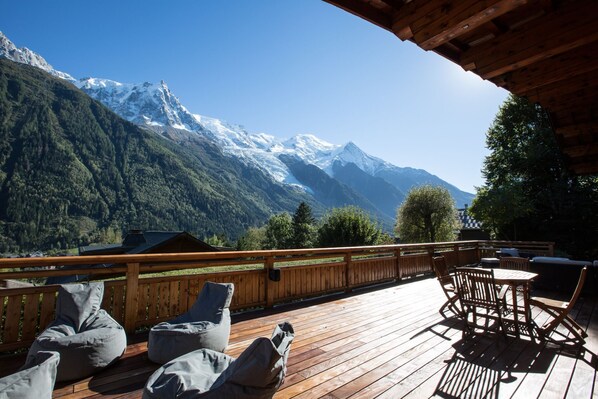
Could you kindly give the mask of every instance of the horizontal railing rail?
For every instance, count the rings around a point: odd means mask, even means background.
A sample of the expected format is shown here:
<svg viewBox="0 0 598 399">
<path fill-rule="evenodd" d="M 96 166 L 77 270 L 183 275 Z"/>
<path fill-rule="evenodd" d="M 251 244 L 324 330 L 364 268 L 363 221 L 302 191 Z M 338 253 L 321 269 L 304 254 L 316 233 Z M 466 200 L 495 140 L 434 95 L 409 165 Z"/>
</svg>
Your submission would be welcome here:
<svg viewBox="0 0 598 399">
<path fill-rule="evenodd" d="M 102 307 L 131 333 L 138 328 L 147 327 L 176 316 L 188 310 L 206 281 L 235 283 L 235 292 L 231 305 L 231 310 L 239 310 L 273 306 L 281 303 L 339 292 L 348 292 L 355 288 L 399 280 L 432 272 L 431 257 L 436 253 L 443 253 L 450 265 L 457 266 L 478 263 L 482 257 L 502 247 L 514 247 L 539 254 L 552 254 L 554 243 L 486 241 L 460 241 L 455 242 L 312 249 L 124 255 L 81 256 L 0 259 L 0 282 L 9 288 L 0 288 L 0 351 L 7 351 L 29 346 L 37 334 L 53 320 L 58 285 L 44 285 L 10 288 L 9 280 L 33 281 L 41 285 L 47 277 L 67 276 L 80 276 L 85 280 L 105 280 L 105 290 Z"/>
</svg>

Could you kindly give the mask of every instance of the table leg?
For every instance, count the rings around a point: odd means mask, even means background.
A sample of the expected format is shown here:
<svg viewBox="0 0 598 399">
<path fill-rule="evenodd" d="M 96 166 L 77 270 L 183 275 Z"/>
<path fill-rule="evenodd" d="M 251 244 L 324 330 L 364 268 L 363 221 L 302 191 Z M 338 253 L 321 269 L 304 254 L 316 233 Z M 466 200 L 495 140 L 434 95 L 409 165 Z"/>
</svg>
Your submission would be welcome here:
<svg viewBox="0 0 598 399">
<path fill-rule="evenodd" d="M 529 335 L 532 343 L 535 343 L 534 333 L 532 324 L 531 309 L 529 302 L 529 288 L 530 284 L 528 282 L 523 285 L 524 308 L 525 316 L 525 320 Z"/>
<path fill-rule="evenodd" d="M 515 332 L 518 338 L 520 335 L 519 323 L 518 316 L 518 309 L 517 296 L 517 292 L 516 294 L 517 289 L 516 285 L 511 285 L 510 287 L 512 292 L 513 310 L 514 320 L 514 324 Z"/>
</svg>

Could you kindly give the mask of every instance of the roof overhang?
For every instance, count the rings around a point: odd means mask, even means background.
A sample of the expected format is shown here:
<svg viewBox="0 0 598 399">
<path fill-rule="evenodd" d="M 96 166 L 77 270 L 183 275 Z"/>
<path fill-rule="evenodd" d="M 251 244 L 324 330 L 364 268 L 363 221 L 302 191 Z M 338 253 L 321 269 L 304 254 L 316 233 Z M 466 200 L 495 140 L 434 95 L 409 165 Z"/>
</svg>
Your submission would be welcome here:
<svg viewBox="0 0 598 399">
<path fill-rule="evenodd" d="M 487 80 L 517 95 L 539 104 L 548 112 L 560 147 L 570 172 L 577 175 L 598 174 L 598 1 L 593 0 L 324 0 L 393 33 L 403 41 L 408 40 L 425 50 L 433 51 Z"/>
</svg>

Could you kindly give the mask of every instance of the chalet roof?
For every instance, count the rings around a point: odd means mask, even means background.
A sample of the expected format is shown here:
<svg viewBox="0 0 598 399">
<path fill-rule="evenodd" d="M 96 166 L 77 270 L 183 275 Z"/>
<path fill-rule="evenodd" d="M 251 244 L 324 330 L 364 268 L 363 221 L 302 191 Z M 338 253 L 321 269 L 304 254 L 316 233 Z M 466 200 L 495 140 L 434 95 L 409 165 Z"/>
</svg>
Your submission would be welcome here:
<svg viewBox="0 0 598 399">
<path fill-rule="evenodd" d="M 120 254 L 139 254 L 149 252 L 153 249 L 181 237 L 194 242 L 197 246 L 205 251 L 219 251 L 217 249 L 187 233 L 183 231 L 147 231 L 141 232 L 130 233 L 126 236 L 121 244 L 115 244 L 93 245 L 80 247 L 79 251 L 80 255 L 97 255 Z M 140 237 L 137 239 L 131 240 L 132 237 Z"/>
<path fill-rule="evenodd" d="M 476 220 L 469 215 L 466 208 L 463 209 L 458 209 L 458 217 L 459 221 L 461 224 L 461 229 L 482 229 L 482 227 L 481 223 Z"/>
<path fill-rule="evenodd" d="M 402 40 L 409 40 L 425 50 L 433 51 L 487 80 L 518 95 L 540 104 L 549 114 L 560 147 L 570 171 L 576 174 L 598 174 L 598 0 L 491 0 L 487 1 L 469 0 L 324 0 L 396 34 Z"/>
</svg>

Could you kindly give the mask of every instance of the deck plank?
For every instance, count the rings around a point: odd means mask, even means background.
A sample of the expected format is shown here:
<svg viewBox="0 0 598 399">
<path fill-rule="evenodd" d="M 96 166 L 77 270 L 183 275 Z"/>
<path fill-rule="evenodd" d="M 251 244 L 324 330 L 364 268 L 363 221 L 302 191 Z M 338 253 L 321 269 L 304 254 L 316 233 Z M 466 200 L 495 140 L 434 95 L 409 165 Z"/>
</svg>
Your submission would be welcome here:
<svg viewBox="0 0 598 399">
<path fill-rule="evenodd" d="M 278 307 L 272 310 L 234 315 L 229 347 L 225 353 L 237 357 L 256 337 L 269 337 L 277 323 L 287 320 L 293 324 L 296 336 L 290 351 L 286 380 L 274 397 L 279 398 L 418 398 L 422 397 L 519 398 L 597 398 L 598 311 L 595 298 L 581 298 L 573 314 L 589 335 L 585 346 L 576 353 L 539 342 L 534 343 L 527 337 L 474 336 L 462 341 L 462 322 L 453 317 L 443 318 L 437 313 L 445 298 L 435 279 L 422 279 Z M 147 359 L 147 333 L 131 337 L 125 356 L 114 365 L 92 377 L 78 381 L 56 384 L 54 397 L 63 399 L 86 398 L 140 399 L 145 380 L 158 366 Z M 0 377 L 16 371 L 25 359 L 23 354 L 0 358 Z M 534 316 L 540 325 L 548 316 L 535 311 Z"/>
</svg>

